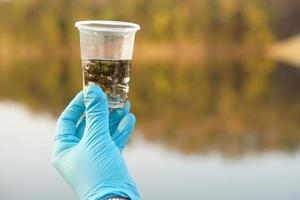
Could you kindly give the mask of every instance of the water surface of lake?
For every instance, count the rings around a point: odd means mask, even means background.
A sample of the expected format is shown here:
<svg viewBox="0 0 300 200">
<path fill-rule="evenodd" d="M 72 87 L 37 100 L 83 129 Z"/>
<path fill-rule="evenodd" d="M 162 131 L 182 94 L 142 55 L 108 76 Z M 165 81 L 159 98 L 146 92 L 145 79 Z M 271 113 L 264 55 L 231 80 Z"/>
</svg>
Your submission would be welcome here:
<svg viewBox="0 0 300 200">
<path fill-rule="evenodd" d="M 173 149 L 146 141 L 138 136 L 133 138 L 124 155 L 130 170 L 139 187 L 142 198 L 146 200 L 161 199 L 169 199 L 238 200 L 264 200 L 268 199 L 277 200 L 300 200 L 300 150 L 291 153 L 276 151 L 267 151 L 259 154 L 251 153 L 236 158 L 225 157 L 216 152 L 187 155 Z M 0 106 L 0 139 L 1 143 L 0 148 L 1 171 L 0 192 L 2 200 L 22 200 L 26 199 L 35 200 L 48 200 L 59 199 L 68 200 L 77 199 L 62 179 L 52 167 L 50 161 L 52 146 L 52 139 L 55 128 L 55 120 L 47 114 L 32 114 L 24 105 L 1 101 Z"/>
</svg>

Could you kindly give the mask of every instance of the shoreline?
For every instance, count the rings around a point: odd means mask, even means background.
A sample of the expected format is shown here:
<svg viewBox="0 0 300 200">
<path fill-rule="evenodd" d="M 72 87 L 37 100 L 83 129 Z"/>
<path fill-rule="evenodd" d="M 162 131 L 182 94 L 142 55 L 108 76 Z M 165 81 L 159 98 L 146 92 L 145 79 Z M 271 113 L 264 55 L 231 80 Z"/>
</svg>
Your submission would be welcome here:
<svg viewBox="0 0 300 200">
<path fill-rule="evenodd" d="M 268 54 L 265 47 L 259 47 L 252 45 L 218 45 L 204 44 L 198 41 L 192 42 L 162 42 L 162 43 L 147 41 L 138 41 L 135 46 L 133 58 L 134 62 L 143 63 L 148 63 L 160 61 L 163 62 L 178 62 L 176 61 L 191 63 L 198 62 L 203 62 L 207 59 L 237 59 L 251 56 L 259 57 L 263 57 Z M 57 47 L 45 46 L 34 44 L 29 45 L 27 44 L 17 44 L 6 42 L 2 42 L 0 39 L 0 57 L 2 58 L 0 61 L 0 65 L 11 65 L 16 60 L 23 60 L 27 61 L 36 60 L 46 60 L 50 57 L 53 59 L 61 59 L 80 60 L 80 50 L 79 44 L 73 45 L 66 45 L 63 47 Z"/>
</svg>

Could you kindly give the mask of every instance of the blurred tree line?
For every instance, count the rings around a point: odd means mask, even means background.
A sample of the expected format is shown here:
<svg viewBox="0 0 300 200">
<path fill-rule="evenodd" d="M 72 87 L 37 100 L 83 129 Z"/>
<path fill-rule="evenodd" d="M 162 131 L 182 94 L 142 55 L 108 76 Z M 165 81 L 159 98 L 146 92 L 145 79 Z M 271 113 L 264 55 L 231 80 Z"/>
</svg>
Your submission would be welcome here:
<svg viewBox="0 0 300 200">
<path fill-rule="evenodd" d="M 209 54 L 216 52 L 227 54 L 231 52 L 240 52 L 239 48 L 248 49 L 259 54 L 261 49 L 278 38 L 287 37 L 300 31 L 298 23 L 300 17 L 299 13 L 300 3 L 296 0 L 168 0 L 153 0 L 149 1 L 143 0 L 55 0 L 48 1 L 42 0 L 7 0 L 0 2 L 0 23 L 1 27 L 0 36 L 0 54 L 3 58 L 0 63 L 13 59 L 12 55 L 24 58 L 36 58 L 48 56 L 54 57 L 68 56 L 74 59 L 78 57 L 78 33 L 74 26 L 74 21 L 92 19 L 121 20 L 136 22 L 141 25 L 142 29 L 138 34 L 139 45 L 150 51 L 156 51 L 155 47 L 160 48 L 162 43 L 170 44 L 187 43 L 183 51 L 194 51 L 187 46 L 201 46 Z M 143 54 L 139 54 L 139 59 L 143 60 Z M 155 44 L 149 47 L 148 43 Z M 231 50 L 230 47 L 239 47 Z"/>
<path fill-rule="evenodd" d="M 0 33 L 2 44 L 12 44 L 16 47 L 34 51 L 36 47 L 40 51 L 63 54 L 63 51 L 74 51 L 78 46 L 78 35 L 77 31 L 74 27 L 74 22 L 78 20 L 95 19 L 122 20 L 135 22 L 141 24 L 142 30 L 138 36 L 141 41 L 162 42 L 190 42 L 194 44 L 205 45 L 229 45 L 244 44 L 252 46 L 261 47 L 273 41 L 276 36 L 274 32 L 275 25 L 274 22 L 278 12 L 278 8 L 280 0 L 251 0 L 247 1 L 241 0 L 154 0 L 150 1 L 142 0 L 115 0 L 111 1 L 105 0 L 53 0 L 49 1 L 37 0 L 14 0 L 0 3 L 0 21 L 1 29 Z"/>
<path fill-rule="evenodd" d="M 78 34 L 74 27 L 74 22 L 78 20 L 95 19 L 122 20 L 135 22 L 141 24 L 142 30 L 138 35 L 143 40 L 154 42 L 178 42 L 182 41 L 195 43 L 201 45 L 230 45 L 243 44 L 261 47 L 271 42 L 278 37 L 283 37 L 293 33 L 299 32 L 300 28 L 296 24 L 299 19 L 299 11 L 300 3 L 296 0 L 175 0 L 115 0 L 111 1 L 105 0 L 53 0 L 49 1 L 37 0 L 7 0 L 0 3 L 0 21 L 1 29 L 0 33 L 2 46 L 8 43 L 20 48 L 37 47 L 46 51 L 62 53 L 63 49 L 73 48 L 78 46 Z"/>
</svg>

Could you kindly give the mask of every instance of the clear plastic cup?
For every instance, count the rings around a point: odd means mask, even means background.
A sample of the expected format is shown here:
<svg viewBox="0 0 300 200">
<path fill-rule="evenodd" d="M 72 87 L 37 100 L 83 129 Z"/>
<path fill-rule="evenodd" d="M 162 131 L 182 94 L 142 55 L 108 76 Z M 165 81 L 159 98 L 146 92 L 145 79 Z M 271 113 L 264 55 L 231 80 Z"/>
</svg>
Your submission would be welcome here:
<svg viewBox="0 0 300 200">
<path fill-rule="evenodd" d="M 140 29 L 139 25 L 133 23 L 118 21 L 79 21 L 74 24 L 80 30 L 80 42 L 83 77 L 83 86 L 84 92 L 87 85 L 88 86 L 94 84 L 99 84 L 106 94 L 109 104 L 109 108 L 120 108 L 124 107 L 128 97 L 131 63 L 134 45 L 135 33 Z"/>
</svg>

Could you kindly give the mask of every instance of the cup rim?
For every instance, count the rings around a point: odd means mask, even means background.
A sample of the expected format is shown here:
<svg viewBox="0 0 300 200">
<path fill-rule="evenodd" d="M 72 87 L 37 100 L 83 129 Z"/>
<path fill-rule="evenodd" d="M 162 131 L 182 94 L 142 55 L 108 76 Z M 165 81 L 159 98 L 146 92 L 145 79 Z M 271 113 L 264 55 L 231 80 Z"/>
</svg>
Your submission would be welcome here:
<svg viewBox="0 0 300 200">
<path fill-rule="evenodd" d="M 102 31 L 113 32 L 135 32 L 139 30 L 140 30 L 140 26 L 137 24 L 129 22 L 124 21 L 120 21 L 102 20 L 86 20 L 82 21 L 79 21 L 75 22 L 75 26 L 80 30 Z M 88 26 L 92 24 L 98 25 L 96 26 Z"/>
</svg>

